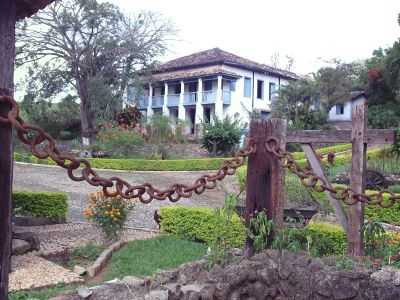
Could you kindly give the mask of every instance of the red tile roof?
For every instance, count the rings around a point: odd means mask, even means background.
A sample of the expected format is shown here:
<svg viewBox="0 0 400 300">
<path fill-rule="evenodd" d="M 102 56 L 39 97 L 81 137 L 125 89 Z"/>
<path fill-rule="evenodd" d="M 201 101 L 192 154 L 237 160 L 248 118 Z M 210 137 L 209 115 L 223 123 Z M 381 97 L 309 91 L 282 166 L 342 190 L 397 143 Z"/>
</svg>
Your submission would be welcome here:
<svg viewBox="0 0 400 300">
<path fill-rule="evenodd" d="M 26 17 L 29 17 L 35 13 L 39 10 L 44 8 L 48 5 L 54 1 L 55 0 L 15 0 L 16 2 L 17 14 L 17 18 L 18 20 L 22 19 Z"/>
<path fill-rule="evenodd" d="M 196 53 L 173 60 L 160 65 L 156 68 L 155 73 L 161 73 L 186 69 L 214 65 L 225 65 L 247 69 L 253 71 L 275 75 L 290 79 L 298 79 L 298 77 L 295 73 L 271 67 L 264 64 L 261 64 L 217 48 L 213 48 L 208 50 Z"/>
</svg>

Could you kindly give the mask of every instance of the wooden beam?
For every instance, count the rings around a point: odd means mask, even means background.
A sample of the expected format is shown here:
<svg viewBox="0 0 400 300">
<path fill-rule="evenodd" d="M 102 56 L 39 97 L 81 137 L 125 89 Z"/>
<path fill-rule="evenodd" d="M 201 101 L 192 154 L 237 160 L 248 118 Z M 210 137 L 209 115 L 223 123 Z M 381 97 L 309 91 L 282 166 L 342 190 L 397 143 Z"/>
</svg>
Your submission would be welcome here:
<svg viewBox="0 0 400 300">
<path fill-rule="evenodd" d="M 250 123 L 250 132 L 249 137 L 255 141 L 257 151 L 249 156 L 247 172 L 246 201 L 246 212 L 245 216 L 248 224 L 251 216 L 257 211 L 259 212 L 265 210 L 269 219 L 273 219 L 275 231 L 283 228 L 283 211 L 285 194 L 284 189 L 284 169 L 279 158 L 273 154 L 266 151 L 264 145 L 267 139 L 272 136 L 278 139 L 281 148 L 285 150 L 286 121 L 281 119 L 271 119 L 267 120 L 255 120 Z M 252 245 L 249 239 L 246 243 L 246 254 L 251 256 L 252 250 Z"/>
<path fill-rule="evenodd" d="M 302 148 L 315 174 L 321 178 L 326 182 L 329 187 L 332 187 L 325 175 L 322 167 L 321 162 L 318 156 L 311 145 L 312 144 L 302 144 Z M 347 231 L 348 225 L 347 217 L 343 208 L 340 202 L 333 197 L 331 195 L 327 190 L 325 193 L 327 196 L 331 206 L 332 206 L 339 221 L 345 231 Z"/>
<path fill-rule="evenodd" d="M 350 188 L 356 193 L 360 194 L 365 192 L 365 177 L 366 163 L 367 145 L 365 142 L 367 123 L 367 101 L 363 96 L 353 102 L 354 104 L 352 108 L 352 163 L 350 181 Z M 348 254 L 352 256 L 362 256 L 364 252 L 362 230 L 364 219 L 364 205 L 361 203 L 357 203 L 349 206 L 348 213 L 348 222 L 349 224 L 347 233 L 348 241 Z"/>
<path fill-rule="evenodd" d="M 9 124 L 0 123 L 0 299 L 4 300 L 8 299 L 8 290 L 10 265 L 11 251 L 11 203 L 12 181 L 12 130 Z M 15 33 L 16 11 L 16 0 L 1 0 L 0 5 L 0 95 L 12 95 L 13 91 L 13 81 L 15 54 Z M 0 113 L 4 116 L 9 110 L 9 106 L 0 104 Z"/>
<path fill-rule="evenodd" d="M 319 130 L 305 130 L 301 131 L 291 131 L 287 133 L 287 143 L 304 143 L 306 144 L 311 143 L 351 143 L 352 139 L 351 133 L 352 134 L 351 130 L 325 130 L 327 131 Z M 395 140 L 395 130 L 389 129 L 369 129 L 364 137 L 364 142 L 370 144 L 382 145 L 387 144 L 393 144 Z"/>
</svg>

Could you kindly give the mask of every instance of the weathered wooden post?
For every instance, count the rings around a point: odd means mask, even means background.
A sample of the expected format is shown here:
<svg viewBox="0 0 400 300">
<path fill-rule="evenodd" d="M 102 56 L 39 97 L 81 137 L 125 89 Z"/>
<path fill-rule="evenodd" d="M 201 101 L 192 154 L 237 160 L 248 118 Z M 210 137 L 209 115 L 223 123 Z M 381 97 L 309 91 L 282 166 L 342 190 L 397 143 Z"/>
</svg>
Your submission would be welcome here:
<svg viewBox="0 0 400 300">
<path fill-rule="evenodd" d="M 352 99 L 353 103 L 352 110 L 352 130 L 351 134 L 352 146 L 352 162 L 350 182 L 350 188 L 356 193 L 360 194 L 365 192 L 365 173 L 366 169 L 367 137 L 367 101 L 364 94 L 361 94 Z M 362 256 L 364 253 L 362 230 L 364 220 L 363 203 L 358 203 L 349 206 L 348 215 L 348 230 L 347 234 L 348 238 L 348 254 L 352 256 Z"/>
<path fill-rule="evenodd" d="M 247 172 L 246 205 L 246 221 L 248 222 L 252 214 L 256 211 L 266 210 L 268 218 L 273 220 L 275 229 L 281 229 L 283 225 L 284 189 L 284 170 L 282 167 L 280 159 L 273 154 L 266 151 L 265 147 L 265 143 L 269 137 L 276 137 L 280 143 L 281 148 L 285 149 L 286 145 L 286 121 L 281 119 L 269 119 L 267 120 L 253 120 L 250 124 L 249 138 L 255 142 L 257 151 L 249 156 Z"/>
<path fill-rule="evenodd" d="M 8 282 L 10 266 L 11 248 L 11 203 L 12 181 L 12 130 L 10 124 L 0 123 L 0 299 L 4 300 L 8 299 Z M 12 0 L 2 0 L 0 3 L 0 96 L 8 95 L 12 95 L 13 91 L 14 57 L 15 59 L 15 33 L 16 11 L 16 1 Z M 0 103 L 0 116 L 6 116 L 10 108 L 5 103 Z"/>
</svg>

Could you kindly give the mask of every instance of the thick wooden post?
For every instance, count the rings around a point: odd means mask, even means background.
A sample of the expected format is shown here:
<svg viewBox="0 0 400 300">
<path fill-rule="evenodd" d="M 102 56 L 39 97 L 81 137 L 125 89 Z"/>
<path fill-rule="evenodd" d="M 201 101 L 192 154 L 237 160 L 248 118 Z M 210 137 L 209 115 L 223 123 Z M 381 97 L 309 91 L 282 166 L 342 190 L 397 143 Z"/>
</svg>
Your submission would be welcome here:
<svg viewBox="0 0 400 300">
<path fill-rule="evenodd" d="M 255 141 L 256 145 L 256 153 L 250 155 L 248 163 L 247 176 L 246 201 L 246 221 L 249 221 L 250 215 L 257 211 L 261 211 L 266 209 L 268 218 L 273 220 L 275 228 L 278 229 L 283 226 L 283 215 L 284 199 L 285 195 L 284 190 L 284 170 L 279 159 L 271 153 L 266 151 L 264 145 L 268 137 L 276 137 L 280 142 L 281 148 L 285 149 L 286 141 L 286 121 L 279 119 L 271 119 L 267 120 L 255 120 L 250 123 L 250 132 L 249 137 Z"/>
<path fill-rule="evenodd" d="M 9 124 L 0 123 L 0 299 L 4 300 L 8 299 L 8 273 L 10 269 L 11 243 L 11 201 L 12 179 L 12 131 Z M 0 95 L 12 95 L 13 91 L 13 81 L 15 52 L 15 33 L 16 11 L 16 0 L 0 0 Z M 0 103 L 0 114 L 3 115 L 9 111 L 9 106 Z"/>
<path fill-rule="evenodd" d="M 365 193 L 365 180 L 366 162 L 367 144 L 365 144 L 367 128 L 367 102 L 365 96 L 361 95 L 352 101 L 354 101 L 352 109 L 352 162 L 350 182 L 350 188 L 357 193 Z M 348 238 L 348 254 L 352 256 L 362 256 L 364 253 L 362 230 L 364 219 L 363 203 L 357 203 L 357 204 L 349 206 L 348 217 L 348 230 L 347 234 Z"/>
</svg>

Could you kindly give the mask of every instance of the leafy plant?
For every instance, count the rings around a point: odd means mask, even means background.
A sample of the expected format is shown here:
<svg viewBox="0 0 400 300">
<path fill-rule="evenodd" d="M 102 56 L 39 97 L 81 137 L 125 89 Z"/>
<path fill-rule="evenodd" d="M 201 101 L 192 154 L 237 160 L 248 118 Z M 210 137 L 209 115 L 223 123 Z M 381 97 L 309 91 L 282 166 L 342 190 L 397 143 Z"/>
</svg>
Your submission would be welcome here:
<svg viewBox="0 0 400 300">
<path fill-rule="evenodd" d="M 121 158 L 128 157 L 135 147 L 141 146 L 144 144 L 144 140 L 140 134 L 134 130 L 117 127 L 110 125 L 106 125 L 98 132 L 96 143 L 92 147 L 93 149 L 97 149 L 109 152 L 113 157 L 117 157 Z"/>
<path fill-rule="evenodd" d="M 349 271 L 353 270 L 354 266 L 354 261 L 350 258 L 344 255 L 343 255 L 336 257 L 336 267 L 341 270 Z"/>
<path fill-rule="evenodd" d="M 233 247 L 228 237 L 222 232 L 217 232 L 217 236 L 209 243 L 208 263 L 209 267 L 211 267 L 217 264 L 221 265 L 225 265 L 229 258 L 229 249 Z M 224 206 L 221 208 L 216 209 L 214 213 L 216 218 L 225 226 L 229 226 L 231 224 L 233 216 L 235 215 L 235 208 L 237 201 L 236 196 L 232 194 L 226 195 Z"/>
<path fill-rule="evenodd" d="M 207 149 L 208 152 L 215 156 L 220 155 L 225 155 L 233 151 L 234 147 L 239 144 L 241 136 L 243 132 L 243 128 L 239 119 L 234 119 L 234 120 L 229 117 L 225 117 L 223 120 L 216 118 L 212 122 L 203 124 L 203 136 L 201 142 L 203 148 Z"/>
<path fill-rule="evenodd" d="M 89 199 L 90 203 L 88 208 L 85 209 L 84 214 L 88 219 L 93 221 L 99 225 L 105 234 L 108 239 L 115 239 L 119 237 L 119 234 L 122 229 L 127 217 L 128 211 L 133 209 L 133 204 L 125 200 L 121 196 L 113 197 L 107 197 L 101 192 L 98 192 L 89 194 Z"/>
<path fill-rule="evenodd" d="M 364 224 L 362 228 L 366 253 L 372 256 L 376 256 L 379 252 L 385 245 L 387 239 L 385 230 L 381 223 L 376 221 L 368 220 Z"/>
<path fill-rule="evenodd" d="M 265 211 L 256 212 L 254 216 L 250 219 L 248 228 L 247 229 L 247 234 L 248 238 L 252 241 L 255 251 L 258 252 L 263 250 L 267 248 L 268 240 L 271 234 L 273 227 L 273 222 L 267 218 Z"/>
</svg>

